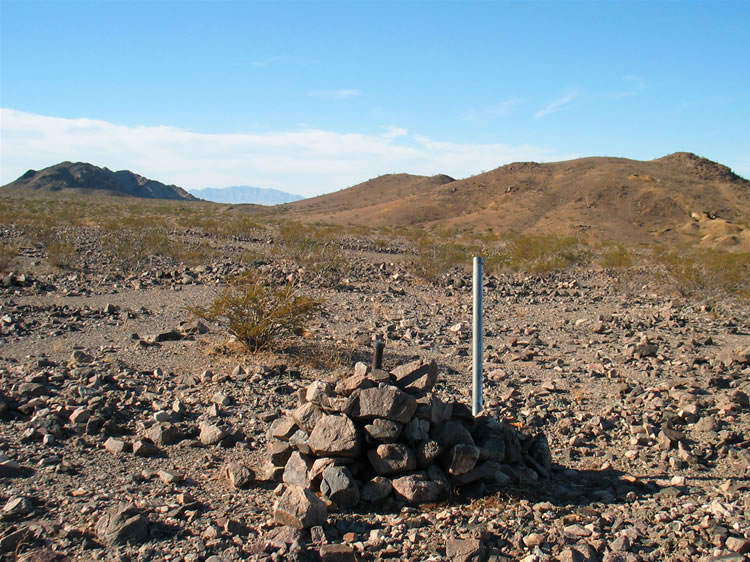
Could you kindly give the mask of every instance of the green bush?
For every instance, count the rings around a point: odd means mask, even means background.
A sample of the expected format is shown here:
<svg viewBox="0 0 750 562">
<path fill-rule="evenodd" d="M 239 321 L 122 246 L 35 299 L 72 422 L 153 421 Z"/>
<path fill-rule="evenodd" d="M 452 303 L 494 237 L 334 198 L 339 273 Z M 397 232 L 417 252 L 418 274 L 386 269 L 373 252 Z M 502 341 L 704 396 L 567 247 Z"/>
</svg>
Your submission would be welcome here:
<svg viewBox="0 0 750 562">
<path fill-rule="evenodd" d="M 219 296 L 207 307 L 190 308 L 191 312 L 200 318 L 224 324 L 228 332 L 232 335 L 251 352 L 270 348 L 283 336 L 290 334 L 299 334 L 309 320 L 319 309 L 321 305 L 319 301 L 299 295 L 291 283 L 275 287 L 267 280 L 252 272 L 243 275 L 232 278 Z"/>
</svg>

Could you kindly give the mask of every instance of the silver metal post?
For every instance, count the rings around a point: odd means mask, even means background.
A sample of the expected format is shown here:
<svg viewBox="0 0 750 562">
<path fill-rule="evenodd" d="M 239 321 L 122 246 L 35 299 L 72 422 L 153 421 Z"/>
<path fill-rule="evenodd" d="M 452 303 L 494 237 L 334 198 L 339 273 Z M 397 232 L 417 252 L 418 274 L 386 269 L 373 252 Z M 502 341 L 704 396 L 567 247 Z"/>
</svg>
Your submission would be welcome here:
<svg viewBox="0 0 750 562">
<path fill-rule="evenodd" d="M 482 411 L 482 371 L 483 337 L 483 287 L 482 276 L 483 262 L 481 257 L 473 257 L 473 366 L 472 389 L 472 412 L 475 417 Z"/>
</svg>

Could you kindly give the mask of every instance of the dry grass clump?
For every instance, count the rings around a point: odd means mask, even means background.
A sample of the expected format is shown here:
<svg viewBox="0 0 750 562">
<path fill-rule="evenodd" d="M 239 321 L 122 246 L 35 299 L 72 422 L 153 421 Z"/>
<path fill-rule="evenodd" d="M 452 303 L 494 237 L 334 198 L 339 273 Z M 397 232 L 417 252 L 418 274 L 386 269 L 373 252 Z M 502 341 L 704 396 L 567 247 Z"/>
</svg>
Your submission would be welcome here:
<svg viewBox="0 0 750 562">
<path fill-rule="evenodd" d="M 296 287 L 291 283 L 275 286 L 267 279 L 254 272 L 249 272 L 230 279 L 222 292 L 209 306 L 191 308 L 190 311 L 198 317 L 223 324 L 229 333 L 251 352 L 272 348 L 282 336 L 301 333 L 306 324 L 322 305 L 319 301 L 298 294 Z"/>
</svg>

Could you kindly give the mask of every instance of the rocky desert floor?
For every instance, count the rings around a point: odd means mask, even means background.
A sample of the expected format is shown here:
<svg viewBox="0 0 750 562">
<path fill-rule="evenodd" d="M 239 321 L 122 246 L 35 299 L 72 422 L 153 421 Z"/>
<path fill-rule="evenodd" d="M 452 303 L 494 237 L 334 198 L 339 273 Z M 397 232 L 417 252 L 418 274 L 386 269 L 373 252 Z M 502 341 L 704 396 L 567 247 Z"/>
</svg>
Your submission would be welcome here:
<svg viewBox="0 0 750 562">
<path fill-rule="evenodd" d="M 459 489 L 447 500 L 414 506 L 393 500 L 338 510 L 332 503 L 325 523 L 303 531 L 279 525 L 272 508 L 281 493 L 280 483 L 265 477 L 270 423 L 298 406 L 298 393 L 316 381 L 336 381 L 353 374 L 356 362 L 371 363 L 375 337 L 385 340 L 384 370 L 415 360 L 435 360 L 440 371 L 435 394 L 471 405 L 471 274 L 454 271 L 432 284 L 413 276 L 397 246 L 378 253 L 370 244 L 347 243 L 345 274 L 335 284 L 301 283 L 301 291 L 325 303 L 306 333 L 274 353 L 247 354 L 216 324 L 196 321 L 187 309 L 211 302 L 228 276 L 248 266 L 278 279 L 305 278 L 294 264 L 275 254 L 273 240 L 215 239 L 210 243 L 237 252 L 254 249 L 266 257 L 244 267 L 231 258 L 195 267 L 153 265 L 137 275 L 124 276 L 92 257 L 84 270 L 64 271 L 49 266 L 38 248 L 24 247 L 0 284 L 0 557 L 10 560 L 414 560 L 518 560 L 535 561 L 744 560 L 750 548 L 750 305 L 725 301 L 708 306 L 667 295 L 648 284 L 623 283 L 619 272 L 579 268 L 540 276 L 512 274 L 484 277 L 484 405 L 486 414 L 547 436 L 554 464 L 550 478 L 526 478 Z M 160 442 L 154 431 L 167 425 L 180 437 Z M 221 432 L 217 443 L 203 437 L 206 426 Z M 241 483 L 227 466 L 248 468 Z M 3 241 L 17 239 L 17 232 L 6 227 Z M 130 528 L 114 529 L 115 519 Z"/>
</svg>

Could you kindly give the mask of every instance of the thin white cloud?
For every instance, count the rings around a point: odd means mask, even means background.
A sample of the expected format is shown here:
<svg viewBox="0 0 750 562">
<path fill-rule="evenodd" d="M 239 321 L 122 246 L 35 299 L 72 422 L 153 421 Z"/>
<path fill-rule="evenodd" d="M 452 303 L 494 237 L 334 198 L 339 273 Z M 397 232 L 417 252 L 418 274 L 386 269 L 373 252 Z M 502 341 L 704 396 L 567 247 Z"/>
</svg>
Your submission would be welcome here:
<svg viewBox="0 0 750 562">
<path fill-rule="evenodd" d="M 84 161 L 115 170 L 128 169 L 153 179 L 191 189 L 209 186 L 246 185 L 274 188 L 309 196 L 341 189 L 386 173 L 404 172 L 427 175 L 442 173 L 461 178 L 514 161 L 548 161 L 574 158 L 578 155 L 528 145 L 488 144 L 464 144 L 438 141 L 391 125 L 378 134 L 344 133 L 315 129 L 261 133 L 208 134 L 167 126 L 143 127 L 121 125 L 86 118 L 72 119 L 45 116 L 0 108 L 0 185 L 13 181 L 29 169 L 41 169 L 65 160 Z"/>
<path fill-rule="evenodd" d="M 575 100 L 578 96 L 578 92 L 572 92 L 556 100 L 536 112 L 535 117 L 540 118 L 558 111 L 568 104 Z"/>
<path fill-rule="evenodd" d="M 468 109 L 462 114 L 462 118 L 467 121 L 476 121 L 501 118 L 510 114 L 525 100 L 521 98 L 514 97 L 501 102 Z"/>
<path fill-rule="evenodd" d="M 627 82 L 628 88 L 622 91 L 615 94 L 614 95 L 615 98 L 629 97 L 634 96 L 641 92 L 645 87 L 645 81 L 640 77 L 632 75 L 628 75 L 623 77 L 623 81 Z"/>
<path fill-rule="evenodd" d="M 336 89 L 332 90 L 313 90 L 308 93 L 308 96 L 325 99 L 341 99 L 353 97 L 360 95 L 361 92 L 357 89 Z"/>
</svg>

